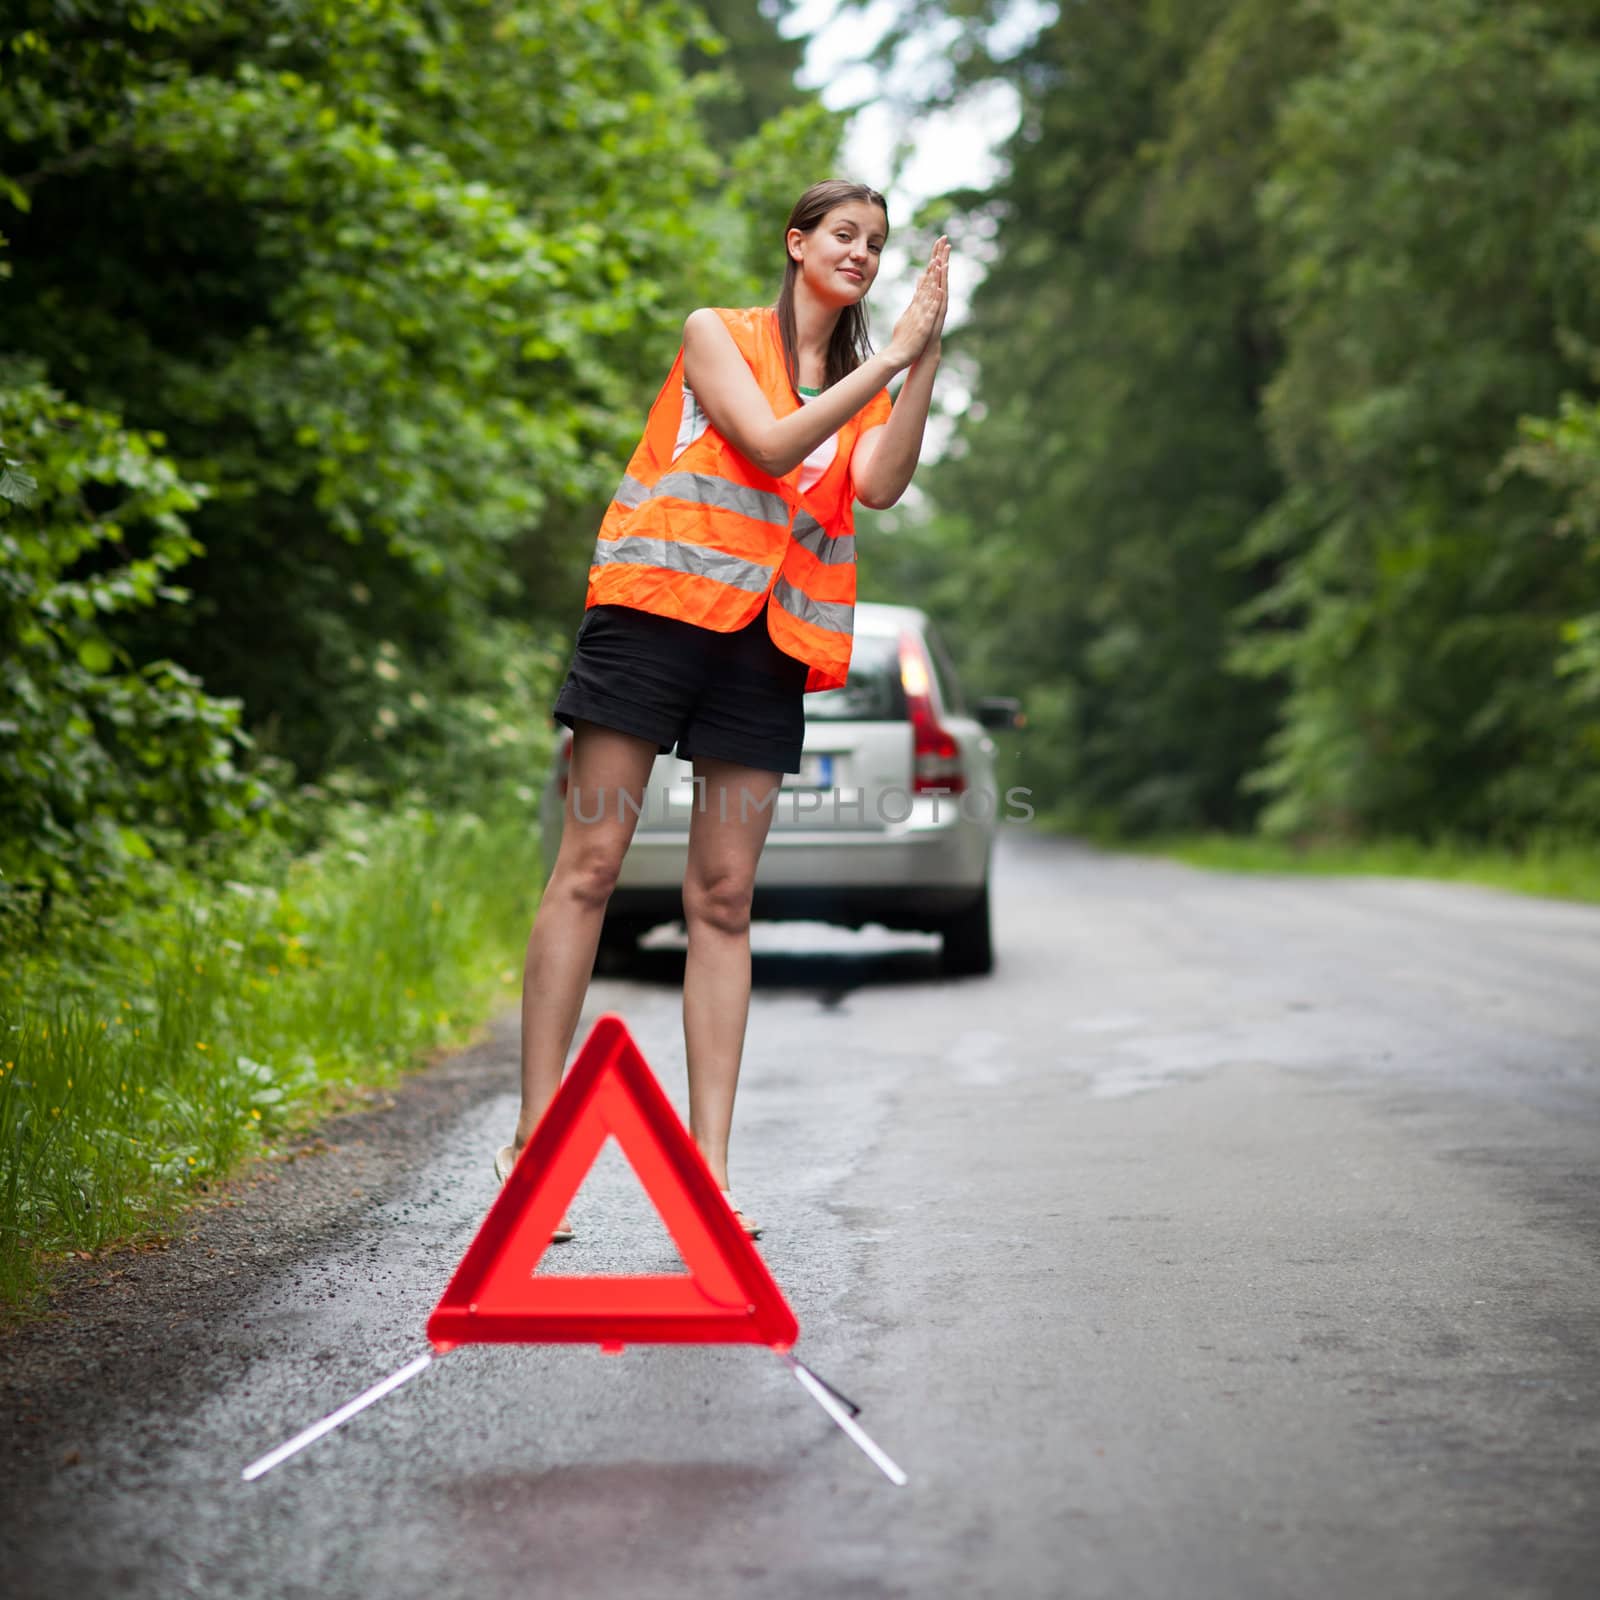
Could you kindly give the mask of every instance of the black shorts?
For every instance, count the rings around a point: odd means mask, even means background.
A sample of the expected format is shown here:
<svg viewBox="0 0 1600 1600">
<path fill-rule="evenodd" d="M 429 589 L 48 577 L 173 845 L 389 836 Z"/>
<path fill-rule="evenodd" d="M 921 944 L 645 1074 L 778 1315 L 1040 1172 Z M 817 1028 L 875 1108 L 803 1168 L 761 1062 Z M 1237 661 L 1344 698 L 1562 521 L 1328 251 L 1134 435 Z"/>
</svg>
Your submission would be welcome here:
<svg viewBox="0 0 1600 1600">
<path fill-rule="evenodd" d="M 725 634 L 628 606 L 604 604 L 587 608 L 580 626 L 570 669 L 555 703 L 554 718 L 570 728 L 578 718 L 654 741 L 662 754 L 675 748 L 678 757 L 720 759 L 764 771 L 798 772 L 804 733 L 803 698 L 808 666 L 778 649 L 769 636 L 765 606 L 744 628 Z"/>
</svg>

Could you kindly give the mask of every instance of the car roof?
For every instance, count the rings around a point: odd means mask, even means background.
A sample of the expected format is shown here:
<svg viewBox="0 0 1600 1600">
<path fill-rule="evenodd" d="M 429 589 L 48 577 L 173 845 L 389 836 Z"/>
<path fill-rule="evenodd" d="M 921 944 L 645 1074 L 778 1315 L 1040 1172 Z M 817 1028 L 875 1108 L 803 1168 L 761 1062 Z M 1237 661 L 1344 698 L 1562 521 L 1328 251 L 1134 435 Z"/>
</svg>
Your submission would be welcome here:
<svg viewBox="0 0 1600 1600">
<path fill-rule="evenodd" d="M 855 607 L 855 632 L 877 635 L 893 634 L 906 627 L 925 629 L 928 621 L 926 613 L 915 607 L 872 602 L 858 602 Z"/>
</svg>

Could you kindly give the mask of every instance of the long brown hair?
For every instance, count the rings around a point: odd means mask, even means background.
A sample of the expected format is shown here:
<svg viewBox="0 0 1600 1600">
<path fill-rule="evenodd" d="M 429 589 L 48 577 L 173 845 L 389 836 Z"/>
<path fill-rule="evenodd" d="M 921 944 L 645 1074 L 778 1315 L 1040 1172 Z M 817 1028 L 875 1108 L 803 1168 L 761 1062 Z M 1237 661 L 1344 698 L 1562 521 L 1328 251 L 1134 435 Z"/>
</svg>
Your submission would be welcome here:
<svg viewBox="0 0 1600 1600">
<path fill-rule="evenodd" d="M 833 207 L 853 201 L 864 201 L 882 208 L 887 224 L 887 203 L 882 195 L 867 185 L 834 179 L 813 184 L 797 199 L 785 227 L 786 270 L 776 309 L 785 361 L 791 384 L 798 389 L 798 346 L 794 302 L 794 284 L 801 266 L 787 251 L 787 232 L 796 229 L 809 234 Z M 824 386 L 829 387 L 865 361 L 872 353 L 867 315 L 862 302 L 844 309 L 838 318 L 827 351 Z"/>
</svg>

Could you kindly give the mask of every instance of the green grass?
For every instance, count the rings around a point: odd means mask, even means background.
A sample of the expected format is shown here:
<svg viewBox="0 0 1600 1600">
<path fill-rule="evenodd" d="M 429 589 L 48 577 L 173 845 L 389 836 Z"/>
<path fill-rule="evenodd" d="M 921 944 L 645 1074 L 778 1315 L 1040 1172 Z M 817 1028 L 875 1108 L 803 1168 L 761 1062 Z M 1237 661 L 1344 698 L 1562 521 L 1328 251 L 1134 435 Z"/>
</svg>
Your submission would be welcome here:
<svg viewBox="0 0 1600 1600">
<path fill-rule="evenodd" d="M 499 822 L 411 810 L 380 816 L 355 807 L 342 816 L 333 843 L 254 884 L 189 882 L 165 904 L 6 976 L 0 1005 L 0 1305 L 18 1309 L 37 1301 L 56 1259 L 160 1232 L 179 1209 L 280 1133 L 324 1112 L 353 1090 L 389 1081 L 436 1046 L 459 1041 L 517 989 L 522 950 L 541 882 L 536 829 L 526 815 Z"/>
<path fill-rule="evenodd" d="M 1171 857 L 1199 867 L 1252 872 L 1390 875 L 1472 883 L 1543 896 L 1600 904 L 1600 842 L 1556 836 L 1534 841 L 1520 851 L 1449 841 L 1430 843 L 1400 839 L 1357 844 L 1327 843 L 1303 845 L 1246 837 L 1213 834 L 1169 836 L 1115 844 L 1112 848 Z"/>
</svg>

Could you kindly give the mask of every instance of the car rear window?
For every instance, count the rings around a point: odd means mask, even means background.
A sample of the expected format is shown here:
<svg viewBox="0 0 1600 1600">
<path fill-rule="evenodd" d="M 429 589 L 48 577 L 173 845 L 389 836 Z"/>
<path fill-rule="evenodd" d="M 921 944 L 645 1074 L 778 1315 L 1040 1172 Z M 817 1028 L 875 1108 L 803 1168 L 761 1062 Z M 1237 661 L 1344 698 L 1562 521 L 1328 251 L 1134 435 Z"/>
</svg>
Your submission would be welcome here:
<svg viewBox="0 0 1600 1600">
<path fill-rule="evenodd" d="M 848 678 L 844 687 L 805 695 L 804 708 L 808 721 L 860 721 L 903 720 L 906 716 L 904 694 L 900 679 L 897 637 L 890 635 L 858 635 L 854 638 Z"/>
<path fill-rule="evenodd" d="M 942 636 L 937 629 L 929 626 L 926 636 L 933 662 L 934 676 L 939 688 L 940 703 L 944 711 L 954 716 L 967 716 L 965 695 Z"/>
</svg>

